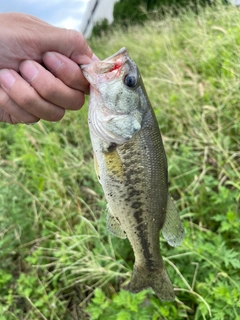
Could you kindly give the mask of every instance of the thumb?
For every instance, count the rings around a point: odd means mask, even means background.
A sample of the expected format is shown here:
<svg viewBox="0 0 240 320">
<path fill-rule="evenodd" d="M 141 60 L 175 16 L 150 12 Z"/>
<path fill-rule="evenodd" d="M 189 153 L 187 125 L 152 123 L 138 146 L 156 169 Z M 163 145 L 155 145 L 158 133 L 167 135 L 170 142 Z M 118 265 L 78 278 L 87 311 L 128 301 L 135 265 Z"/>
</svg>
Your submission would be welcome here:
<svg viewBox="0 0 240 320">
<path fill-rule="evenodd" d="M 47 39 L 45 46 L 44 51 L 55 51 L 60 53 L 68 57 L 72 60 L 78 64 L 86 64 L 91 63 L 94 56 L 92 51 L 83 35 L 79 32 L 75 30 L 71 30 L 54 27 L 53 28 Z"/>
<path fill-rule="evenodd" d="M 90 63 L 93 53 L 86 40 L 83 35 L 79 32 L 75 30 L 66 29 L 53 26 L 38 18 L 29 15 L 24 17 L 25 19 L 25 27 L 29 29 L 31 28 L 30 34 L 33 39 L 33 43 L 36 43 L 42 54 L 48 51 L 53 51 L 58 52 L 68 57 L 74 61 L 78 64 Z M 36 32 L 32 32 L 33 29 Z"/>
</svg>

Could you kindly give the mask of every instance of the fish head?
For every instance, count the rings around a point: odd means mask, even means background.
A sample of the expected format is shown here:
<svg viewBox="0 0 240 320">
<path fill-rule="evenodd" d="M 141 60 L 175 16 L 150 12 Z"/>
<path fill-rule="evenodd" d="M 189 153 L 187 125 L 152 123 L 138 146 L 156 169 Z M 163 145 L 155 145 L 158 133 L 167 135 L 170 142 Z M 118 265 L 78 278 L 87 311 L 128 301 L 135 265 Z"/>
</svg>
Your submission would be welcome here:
<svg viewBox="0 0 240 320">
<path fill-rule="evenodd" d="M 90 130 L 106 142 L 113 142 L 117 144 L 121 144 L 131 139 L 141 128 L 143 116 L 147 108 L 147 97 L 138 67 L 130 58 L 127 49 L 123 48 L 110 57 L 102 61 L 95 61 L 90 64 L 81 66 L 82 71 L 85 77 L 90 83 L 89 123 Z"/>
</svg>

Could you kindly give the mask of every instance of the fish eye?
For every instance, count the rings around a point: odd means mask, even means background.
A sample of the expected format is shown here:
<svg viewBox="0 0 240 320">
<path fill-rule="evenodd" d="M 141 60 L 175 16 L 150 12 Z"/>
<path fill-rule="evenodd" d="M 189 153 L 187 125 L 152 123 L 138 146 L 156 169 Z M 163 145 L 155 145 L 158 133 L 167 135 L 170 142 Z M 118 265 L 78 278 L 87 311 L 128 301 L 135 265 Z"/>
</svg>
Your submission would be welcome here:
<svg viewBox="0 0 240 320">
<path fill-rule="evenodd" d="M 131 88 L 135 87 L 135 86 L 137 83 L 137 78 L 133 75 L 126 75 L 124 79 L 124 84 L 129 87 Z"/>
</svg>

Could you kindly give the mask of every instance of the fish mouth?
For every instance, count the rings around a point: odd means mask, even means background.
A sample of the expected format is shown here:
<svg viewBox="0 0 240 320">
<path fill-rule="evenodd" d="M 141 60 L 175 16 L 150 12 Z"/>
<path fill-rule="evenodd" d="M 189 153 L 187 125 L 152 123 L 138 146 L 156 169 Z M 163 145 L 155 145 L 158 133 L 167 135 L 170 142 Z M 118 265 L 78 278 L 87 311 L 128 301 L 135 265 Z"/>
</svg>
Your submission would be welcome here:
<svg viewBox="0 0 240 320">
<path fill-rule="evenodd" d="M 128 50 L 124 47 L 119 50 L 119 51 L 115 53 L 111 56 L 102 61 L 95 61 L 89 64 L 85 65 L 81 65 L 81 69 L 85 77 L 89 82 L 91 86 L 90 90 L 94 89 L 93 90 L 95 95 L 101 94 L 99 92 L 98 85 L 103 82 L 110 81 L 115 78 L 122 76 L 125 71 L 122 72 L 123 67 L 129 58 Z M 105 114 L 106 120 L 118 115 L 126 115 L 126 112 L 122 112 L 110 110 L 106 105 L 102 107 L 102 112 Z M 93 115 L 90 117 L 92 118 L 95 116 Z"/>
<path fill-rule="evenodd" d="M 123 67 L 126 61 L 129 59 L 129 55 L 127 49 L 124 47 L 117 52 L 104 60 L 100 61 L 95 61 L 89 64 L 83 65 L 80 66 L 81 69 L 85 77 L 94 88 L 97 89 L 97 83 L 101 83 L 103 82 L 112 80 L 113 78 L 121 76 Z"/>
<path fill-rule="evenodd" d="M 127 49 L 124 47 L 123 47 L 116 53 L 102 61 L 102 63 L 98 70 L 98 74 L 102 74 L 111 73 L 115 71 L 121 71 L 122 67 L 129 57 L 129 55 Z"/>
</svg>

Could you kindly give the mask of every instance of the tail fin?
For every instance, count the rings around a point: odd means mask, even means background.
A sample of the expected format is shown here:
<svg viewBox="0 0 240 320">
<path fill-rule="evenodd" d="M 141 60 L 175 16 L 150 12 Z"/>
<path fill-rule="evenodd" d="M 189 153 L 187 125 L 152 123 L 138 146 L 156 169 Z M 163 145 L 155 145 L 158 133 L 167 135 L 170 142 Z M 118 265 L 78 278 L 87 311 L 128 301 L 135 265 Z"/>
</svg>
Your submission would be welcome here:
<svg viewBox="0 0 240 320">
<path fill-rule="evenodd" d="M 131 281 L 129 285 L 129 290 L 134 293 L 136 293 L 147 288 L 151 287 L 161 300 L 166 301 L 173 301 L 175 298 L 175 296 L 172 284 L 170 279 L 164 266 L 158 270 L 153 272 L 149 272 L 149 271 L 143 268 L 138 268 L 134 266 L 133 275 Z"/>
</svg>

